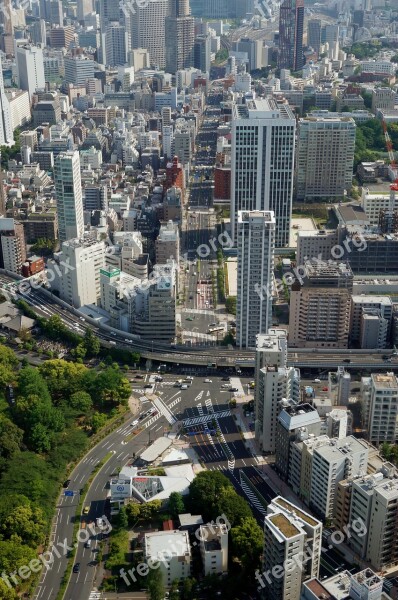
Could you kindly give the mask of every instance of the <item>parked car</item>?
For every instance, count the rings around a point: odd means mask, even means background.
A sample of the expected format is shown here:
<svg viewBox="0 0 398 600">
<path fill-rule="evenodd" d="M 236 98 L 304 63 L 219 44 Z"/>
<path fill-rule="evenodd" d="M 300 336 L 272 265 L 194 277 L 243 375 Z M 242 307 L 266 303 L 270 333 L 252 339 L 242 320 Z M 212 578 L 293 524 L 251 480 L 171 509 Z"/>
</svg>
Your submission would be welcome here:
<svg viewBox="0 0 398 600">
<path fill-rule="evenodd" d="M 67 479 L 63 484 L 63 488 L 66 488 L 64 489 L 68 488 L 71 482 L 71 479 Z"/>
<path fill-rule="evenodd" d="M 73 572 L 75 573 L 79 573 L 80 569 L 80 563 L 75 563 L 74 567 L 73 568 Z"/>
</svg>

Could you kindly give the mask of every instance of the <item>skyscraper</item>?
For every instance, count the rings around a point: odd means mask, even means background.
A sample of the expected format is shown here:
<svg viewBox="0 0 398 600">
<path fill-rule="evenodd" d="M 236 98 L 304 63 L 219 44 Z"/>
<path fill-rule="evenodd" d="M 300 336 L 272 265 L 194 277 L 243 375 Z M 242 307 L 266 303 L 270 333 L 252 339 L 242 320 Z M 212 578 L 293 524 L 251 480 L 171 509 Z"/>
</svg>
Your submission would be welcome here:
<svg viewBox="0 0 398 600">
<path fill-rule="evenodd" d="M 105 38 L 105 64 L 111 67 L 113 67 L 126 64 L 127 54 L 127 47 L 128 41 L 125 27 L 116 22 L 112 22 L 106 27 Z"/>
<path fill-rule="evenodd" d="M 19 87 L 23 90 L 28 90 L 30 98 L 36 90 L 45 88 L 44 64 L 43 55 L 43 51 L 41 48 L 34 46 L 27 45 L 25 46 L 18 46 L 16 49 L 16 63 L 19 83 Z"/>
<path fill-rule="evenodd" d="M 14 52 L 13 22 L 12 21 L 12 4 L 11 0 L 5 0 L 2 5 L 2 9 L 0 12 L 0 23 L 2 26 L 1 45 L 1 49 L 7 54 L 13 54 Z"/>
<path fill-rule="evenodd" d="M 291 218 L 293 183 L 295 132 L 296 122 L 292 111 L 288 105 L 278 105 L 272 98 L 257 100 L 252 100 L 243 105 L 233 106 L 232 125 L 232 151 L 231 222 L 233 239 L 236 240 L 237 219 L 238 211 L 273 211 L 276 220 L 275 239 L 276 248 L 288 245 Z"/>
<path fill-rule="evenodd" d="M 13 130 L 12 123 L 11 110 L 10 106 L 9 101 L 5 93 L 4 86 L 2 67 L 0 58 L 0 146 L 12 146 L 14 143 Z M 0 185 L 2 185 L 1 181 Z"/>
<path fill-rule="evenodd" d="M 319 55 L 320 48 L 321 42 L 321 28 L 322 24 L 320 19 L 311 19 L 308 21 L 307 32 L 307 45 L 312 48 L 317 55 Z"/>
<path fill-rule="evenodd" d="M 58 155 L 55 162 L 54 175 L 57 204 L 59 228 L 59 238 L 61 242 L 74 238 L 82 238 L 84 230 L 83 208 L 79 153 L 76 151 L 62 152 Z"/>
<path fill-rule="evenodd" d="M 170 73 L 174 74 L 179 70 L 192 67 L 194 63 L 194 18 L 190 16 L 189 0 L 171 0 L 170 3 L 171 14 L 165 19 L 165 38 L 166 60 L 166 71 Z"/>
<path fill-rule="evenodd" d="M 341 198 L 352 186 L 352 180 L 355 144 L 356 125 L 352 118 L 324 118 L 311 116 L 299 120 L 299 125 L 297 157 L 297 180 L 296 191 L 297 199 L 309 201 L 322 198 Z"/>
<path fill-rule="evenodd" d="M 139 2 L 135 7 L 136 12 L 132 19 L 132 48 L 136 49 L 141 48 L 148 49 L 151 65 L 164 69 L 166 64 L 165 57 L 165 19 L 169 12 L 169 0 L 151 0 L 145 3 Z"/>
<path fill-rule="evenodd" d="M 237 325 L 237 345 L 241 348 L 256 346 L 256 336 L 260 333 L 268 330 L 272 320 L 272 276 L 274 264 L 275 234 L 275 218 L 273 212 L 267 211 L 238 211 L 238 254 L 237 309 L 236 321 Z"/>
<path fill-rule="evenodd" d="M 278 64 L 279 68 L 286 68 L 295 71 L 299 70 L 304 66 L 303 42 L 304 14 L 304 0 L 284 0 L 280 7 L 279 34 L 279 47 Z"/>
</svg>

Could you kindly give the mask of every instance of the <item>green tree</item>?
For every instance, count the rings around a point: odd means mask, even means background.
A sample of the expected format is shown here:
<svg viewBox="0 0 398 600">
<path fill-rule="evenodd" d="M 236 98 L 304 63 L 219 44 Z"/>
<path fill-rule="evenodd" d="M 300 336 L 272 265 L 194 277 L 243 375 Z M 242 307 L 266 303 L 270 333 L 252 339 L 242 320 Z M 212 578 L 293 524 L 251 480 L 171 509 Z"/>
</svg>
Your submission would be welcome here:
<svg viewBox="0 0 398 600">
<path fill-rule="evenodd" d="M 159 500 L 154 500 L 140 506 L 140 519 L 145 520 L 150 520 L 155 517 L 158 513 L 161 507 L 161 501 Z"/>
<path fill-rule="evenodd" d="M 176 492 L 172 492 L 169 498 L 168 509 L 170 513 L 173 518 L 177 518 L 178 515 L 184 513 L 185 509 L 183 497 L 180 493 Z"/>
<path fill-rule="evenodd" d="M 92 409 L 93 403 L 91 396 L 87 392 L 83 391 L 77 391 L 70 396 L 69 402 L 71 407 L 83 414 L 88 413 Z"/>
<path fill-rule="evenodd" d="M 128 525 L 131 526 L 135 525 L 138 520 L 139 520 L 140 516 L 140 505 L 136 503 L 131 503 L 126 506 L 126 512 L 128 519 Z"/>
<path fill-rule="evenodd" d="M 188 505 L 189 509 L 192 514 L 202 514 L 206 522 L 214 519 L 222 513 L 219 513 L 220 499 L 224 490 L 231 492 L 234 491 L 231 483 L 223 474 L 218 471 L 201 471 L 191 483 L 189 488 Z"/>
<path fill-rule="evenodd" d="M 226 307 L 226 311 L 231 314 L 236 315 L 236 304 L 237 300 L 236 296 L 228 296 L 226 299 L 225 303 Z"/>
<path fill-rule="evenodd" d="M 242 522 L 245 519 L 253 516 L 250 508 L 246 501 L 232 489 L 232 490 L 224 488 L 219 495 L 218 500 L 217 515 L 225 514 L 232 527 L 235 526 Z"/>
<path fill-rule="evenodd" d="M 194 590 L 196 584 L 196 580 L 193 578 L 187 578 L 183 580 L 182 596 L 182 600 L 191 600 Z"/>
<path fill-rule="evenodd" d="M 46 238 L 38 238 L 35 243 L 31 247 L 31 251 L 38 255 L 45 256 L 51 256 L 57 247 L 57 241 Z"/>
<path fill-rule="evenodd" d="M 0 572 L 11 573 L 17 571 L 20 567 L 28 565 L 31 560 L 37 558 L 36 551 L 24 544 L 22 544 L 15 540 L 7 540 L 5 541 L 0 541 Z"/>
<path fill-rule="evenodd" d="M 41 423 L 36 423 L 31 429 L 29 436 L 29 441 L 30 445 L 35 452 L 42 453 L 48 452 L 51 448 L 52 444 L 53 436 L 47 427 Z"/>
<path fill-rule="evenodd" d="M 88 356 L 97 356 L 100 351 L 100 342 L 97 336 L 93 332 L 90 328 L 87 328 L 85 332 L 84 338 L 83 342 L 87 352 Z"/>
<path fill-rule="evenodd" d="M 76 360 L 82 362 L 85 357 L 86 357 L 87 351 L 85 346 L 83 343 L 79 343 L 72 351 L 71 353 Z"/>
<path fill-rule="evenodd" d="M 25 543 L 35 549 L 42 539 L 46 523 L 44 515 L 41 509 L 37 507 L 32 507 L 29 502 L 29 505 L 19 506 L 14 507 L 5 518 L 1 525 L 1 531 L 6 538 L 10 538 L 13 536 L 17 536 Z"/>
<path fill-rule="evenodd" d="M 117 516 L 116 523 L 118 528 L 123 529 L 127 529 L 129 523 L 128 522 L 128 515 L 125 507 L 122 507 L 119 512 Z"/>
<path fill-rule="evenodd" d="M 24 432 L 8 418 L 1 414 L 0 415 L 0 471 L 7 461 L 20 451 L 23 438 Z"/>
<path fill-rule="evenodd" d="M 107 416 L 102 413 L 96 412 L 92 415 L 91 422 L 91 427 L 94 433 L 98 431 L 106 424 L 107 420 Z"/>
<path fill-rule="evenodd" d="M 147 585 L 150 597 L 150 600 L 163 600 L 165 596 L 165 588 L 163 582 L 163 577 L 162 573 L 159 568 L 155 569 L 151 569 L 147 577 Z"/>
<path fill-rule="evenodd" d="M 12 588 L 8 587 L 4 580 L 0 578 L 0 598 L 3 600 L 18 600 L 19 596 L 16 591 Z M 13 584 L 10 581 L 11 585 Z"/>
<path fill-rule="evenodd" d="M 260 558 L 263 547 L 263 532 L 261 528 L 253 517 L 245 517 L 238 526 L 232 527 L 231 532 L 232 547 L 233 553 L 240 561 L 245 570 L 254 570 L 260 565 Z"/>
<path fill-rule="evenodd" d="M 52 397 L 56 401 L 64 400 L 76 392 L 85 390 L 85 378 L 89 370 L 83 365 L 70 362 L 61 359 L 47 360 L 39 367 L 39 371 L 45 380 Z"/>
</svg>

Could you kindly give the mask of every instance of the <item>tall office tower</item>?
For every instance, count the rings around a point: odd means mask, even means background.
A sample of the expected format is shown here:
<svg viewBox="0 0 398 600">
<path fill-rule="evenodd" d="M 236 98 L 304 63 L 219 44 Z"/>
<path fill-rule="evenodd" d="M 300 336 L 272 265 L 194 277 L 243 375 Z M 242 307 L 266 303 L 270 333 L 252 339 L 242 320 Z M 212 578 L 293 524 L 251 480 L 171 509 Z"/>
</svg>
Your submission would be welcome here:
<svg viewBox="0 0 398 600">
<path fill-rule="evenodd" d="M 171 12 L 170 16 L 166 17 L 165 26 L 166 71 L 173 74 L 180 70 L 187 68 L 192 67 L 194 63 L 194 18 L 190 16 L 189 0 L 170 0 L 170 6 Z"/>
<path fill-rule="evenodd" d="M 17 222 L 12 218 L 0 218 L 0 268 L 4 269 L 20 275 L 22 266 L 26 259 L 26 246 L 23 225 Z"/>
<path fill-rule="evenodd" d="M 199 69 L 204 73 L 210 73 L 211 57 L 211 38 L 209 34 L 206 35 L 200 35 L 195 38 L 194 53 L 194 68 Z"/>
<path fill-rule="evenodd" d="M 348 265 L 331 261 L 327 263 L 305 263 L 306 273 L 304 279 L 295 281 L 291 287 L 289 325 L 289 346 L 296 347 L 347 348 L 350 322 L 350 306 L 353 283 L 353 273 Z"/>
<path fill-rule="evenodd" d="M 132 19 L 132 48 L 136 49 L 140 48 L 144 48 L 148 50 L 151 64 L 164 70 L 166 64 L 165 51 L 165 20 L 169 12 L 169 0 L 151 0 L 145 3 L 139 2 L 135 8 L 135 14 Z"/>
<path fill-rule="evenodd" d="M 49 11 L 50 23 L 56 25 L 63 26 L 63 6 L 61 0 L 51 0 L 49 3 Z"/>
<path fill-rule="evenodd" d="M 92 13 L 93 11 L 93 0 L 77 0 L 77 18 L 80 23 L 83 23 L 87 15 Z"/>
<path fill-rule="evenodd" d="M 278 64 L 279 68 L 285 68 L 297 71 L 301 69 L 305 63 L 303 51 L 304 10 L 304 0 L 284 0 L 280 7 L 279 34 L 279 45 Z"/>
<path fill-rule="evenodd" d="M 12 146 L 14 143 L 13 129 L 12 122 L 12 114 L 10 104 L 8 99 L 5 93 L 3 77 L 1 58 L 0 59 L 0 146 Z"/>
<path fill-rule="evenodd" d="M 351 118 L 347 117 L 327 119 L 319 117 L 307 117 L 299 120 L 297 170 L 297 177 L 296 194 L 298 200 L 341 198 L 352 186 L 353 167 L 356 129 L 355 121 Z"/>
<path fill-rule="evenodd" d="M 252 100 L 243 105 L 233 106 L 232 125 L 232 151 L 231 214 L 232 236 L 236 240 L 237 218 L 239 210 L 266 210 L 274 212 L 276 223 L 275 244 L 278 248 L 288 246 L 291 219 L 294 165 L 295 131 L 296 121 L 293 113 L 288 105 L 277 105 L 274 99 Z"/>
<path fill-rule="evenodd" d="M 43 51 L 40 47 L 26 45 L 28 46 L 17 46 L 16 51 L 16 63 L 18 76 L 19 86 L 22 90 L 28 90 L 30 98 L 36 90 L 45 88 L 44 64 L 43 55 Z"/>
<path fill-rule="evenodd" d="M 126 64 L 128 41 L 125 27 L 116 22 L 112 22 L 106 27 L 105 36 L 105 41 L 104 45 L 105 49 L 105 62 L 107 66 L 113 67 Z"/>
<path fill-rule="evenodd" d="M 272 280 L 274 264 L 275 236 L 275 217 L 272 211 L 238 211 L 238 280 L 236 321 L 237 325 L 237 345 L 241 348 L 254 348 L 256 344 L 256 338 L 258 334 L 268 330 L 272 322 Z"/>
<path fill-rule="evenodd" d="M 100 0 L 100 28 L 102 33 L 104 33 L 107 25 L 113 22 L 119 22 L 121 9 L 119 2 L 115 2 L 114 0 Z"/>
<path fill-rule="evenodd" d="M 65 75 L 64 80 L 66 83 L 70 83 L 74 85 L 80 85 L 85 84 L 88 79 L 94 78 L 94 61 L 90 59 L 80 56 L 66 56 L 64 59 Z"/>
<path fill-rule="evenodd" d="M 87 185 L 84 190 L 84 210 L 88 211 L 101 210 L 107 210 L 108 206 L 108 189 L 106 185 Z"/>
<path fill-rule="evenodd" d="M 2 25 L 1 44 L 1 49 L 7 54 L 14 54 L 14 39 L 13 30 L 12 11 L 13 9 L 11 0 L 5 0 L 2 5 L 2 9 L 0 12 L 0 24 Z"/>
<path fill-rule="evenodd" d="M 284 398 L 298 403 L 300 396 L 300 372 L 293 367 L 287 367 L 287 339 L 285 330 L 269 329 L 267 334 L 261 334 L 257 336 L 255 378 L 256 382 L 255 395 L 255 434 L 263 452 L 275 454 L 277 426 L 279 411 L 278 406 Z"/>
<path fill-rule="evenodd" d="M 318 577 L 319 573 L 322 541 L 322 523 L 293 504 L 278 496 L 272 500 L 271 504 L 267 507 L 267 514 L 264 520 L 264 538 L 263 573 L 268 574 L 258 581 L 264 588 L 264 597 L 270 600 L 300 600 L 302 583 L 308 579 Z M 281 575 L 277 577 L 269 577 L 275 567 L 280 567 Z M 301 561 L 296 559 L 300 556 L 304 557 Z"/>
<path fill-rule="evenodd" d="M 365 425 L 368 431 L 368 439 L 373 444 L 379 445 L 384 442 L 395 443 L 398 433 L 398 380 L 394 373 L 385 373 L 381 374 L 373 374 L 369 377 L 363 377 L 361 381 L 361 393 L 364 410 L 364 417 Z"/>
<path fill-rule="evenodd" d="M 82 238 L 84 231 L 83 206 L 80 167 L 80 160 L 78 151 L 69 151 L 58 154 L 55 162 L 54 175 L 59 227 L 59 238 L 61 242 L 74 238 Z"/>
<path fill-rule="evenodd" d="M 311 19 L 308 21 L 307 32 L 307 45 L 313 49 L 317 55 L 319 55 L 321 42 L 321 33 L 322 23 L 320 19 Z"/>
<path fill-rule="evenodd" d="M 44 19 L 39 19 L 33 23 L 31 27 L 31 32 L 30 30 L 32 42 L 36 45 L 40 45 L 45 46 L 47 45 L 46 26 Z"/>
</svg>

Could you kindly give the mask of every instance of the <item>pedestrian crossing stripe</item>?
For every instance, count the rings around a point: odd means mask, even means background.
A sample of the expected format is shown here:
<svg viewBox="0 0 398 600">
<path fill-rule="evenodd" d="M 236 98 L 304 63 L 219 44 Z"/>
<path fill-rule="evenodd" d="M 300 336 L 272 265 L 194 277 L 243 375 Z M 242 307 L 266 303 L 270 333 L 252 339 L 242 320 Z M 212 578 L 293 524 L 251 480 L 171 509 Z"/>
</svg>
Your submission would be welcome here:
<svg viewBox="0 0 398 600">
<path fill-rule="evenodd" d="M 211 421 L 215 419 L 230 417 L 232 413 L 228 410 L 225 411 L 215 412 L 214 413 L 205 415 L 203 414 L 201 416 L 187 419 L 182 421 L 184 426 L 191 426 L 193 425 L 204 424 Z M 198 406 L 198 411 L 204 413 L 202 408 Z"/>
<path fill-rule="evenodd" d="M 261 514 L 266 515 L 266 511 L 256 496 L 245 482 L 241 480 L 240 484 L 245 494 L 256 508 L 258 509 Z"/>
</svg>

